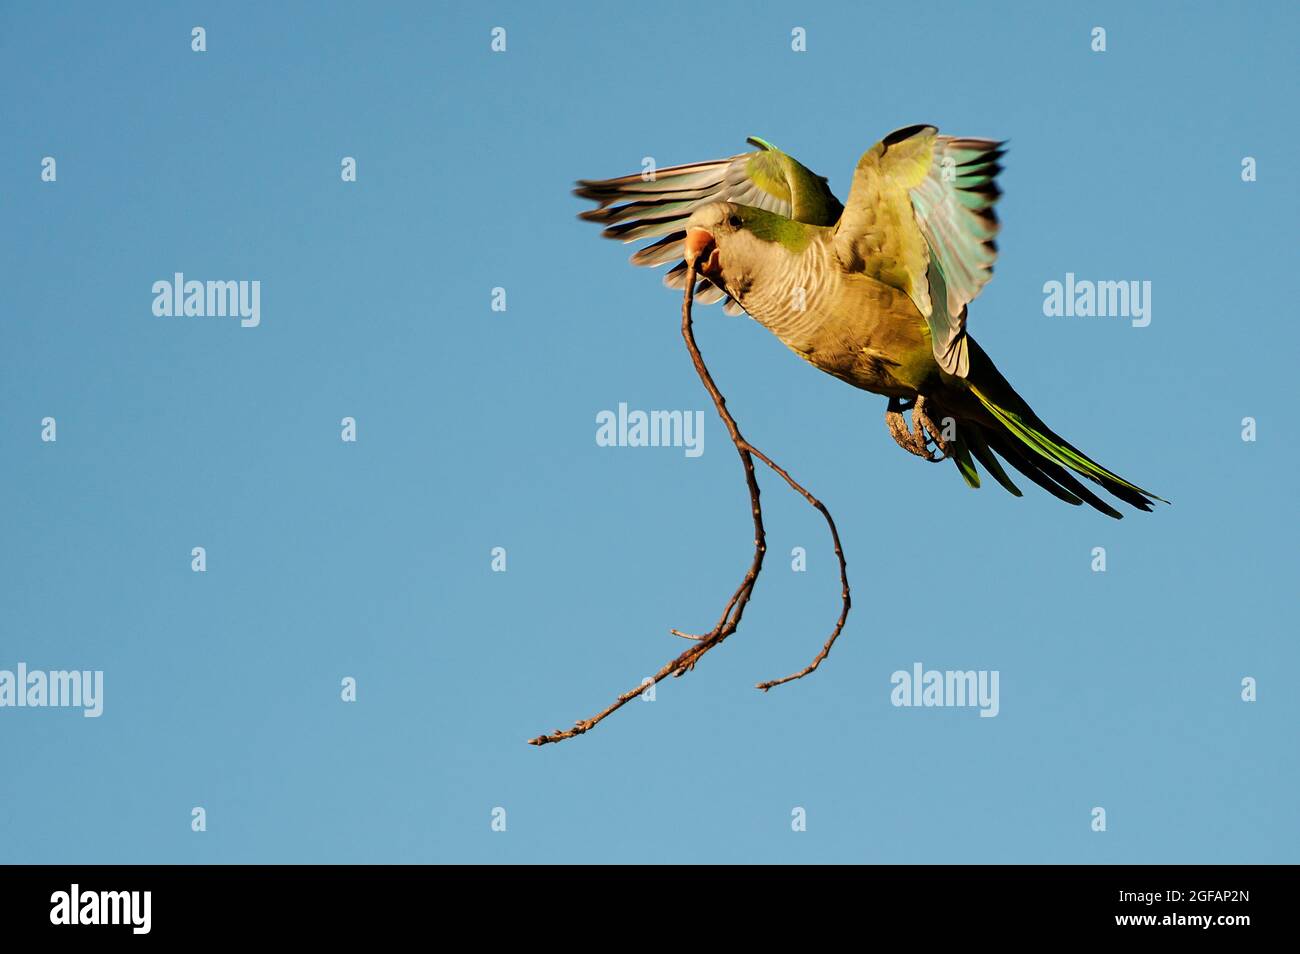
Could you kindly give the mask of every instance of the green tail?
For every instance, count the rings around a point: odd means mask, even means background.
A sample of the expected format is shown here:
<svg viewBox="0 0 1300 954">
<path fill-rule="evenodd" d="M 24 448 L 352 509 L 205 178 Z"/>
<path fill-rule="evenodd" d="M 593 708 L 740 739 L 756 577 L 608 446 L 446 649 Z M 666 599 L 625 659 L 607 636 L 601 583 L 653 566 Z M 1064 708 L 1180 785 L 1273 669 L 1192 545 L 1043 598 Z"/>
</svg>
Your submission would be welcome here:
<svg viewBox="0 0 1300 954">
<path fill-rule="evenodd" d="M 1123 515 L 1076 478 L 1075 474 L 1101 486 L 1112 495 L 1142 511 L 1151 511 L 1155 502 L 1169 502 L 1104 468 L 1047 427 L 993 366 L 986 356 L 971 342 L 972 369 L 967 381 L 969 390 L 996 422 L 994 426 L 963 419 L 953 458 L 968 485 L 979 487 L 979 476 L 972 455 L 1012 494 L 1022 495 L 999 464 L 994 450 L 1011 466 L 1050 493 L 1072 505 L 1086 504 L 1118 520 Z"/>
</svg>

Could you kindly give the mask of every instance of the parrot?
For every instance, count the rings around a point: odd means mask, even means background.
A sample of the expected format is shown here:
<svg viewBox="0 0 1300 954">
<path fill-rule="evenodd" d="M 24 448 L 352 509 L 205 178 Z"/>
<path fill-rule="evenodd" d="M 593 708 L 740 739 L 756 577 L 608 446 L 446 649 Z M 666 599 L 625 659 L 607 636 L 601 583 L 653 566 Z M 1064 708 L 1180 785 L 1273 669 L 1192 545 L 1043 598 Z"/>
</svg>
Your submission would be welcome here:
<svg viewBox="0 0 1300 954">
<path fill-rule="evenodd" d="M 632 264 L 654 267 L 676 262 L 663 277 L 665 285 L 683 290 L 690 263 L 696 274 L 695 300 L 704 304 L 721 302 L 727 314 L 747 313 L 808 364 L 853 386 L 888 398 L 884 422 L 899 447 L 931 463 L 950 459 L 968 487 L 979 488 L 982 468 L 1011 495 L 1023 496 L 1002 462 L 1062 501 L 1120 519 L 1123 515 L 1088 484 L 1143 512 L 1168 501 L 1106 469 L 1048 427 L 1013 388 L 967 330 L 968 307 L 992 277 L 999 223 L 996 211 L 1005 141 L 941 135 L 935 125 L 912 125 L 890 133 L 863 154 L 855 167 L 846 204 L 839 201 L 822 178 L 763 138 L 747 139 L 754 152 L 602 180 L 578 180 L 574 194 L 597 205 L 581 212 L 578 218 L 603 225 L 603 236 L 629 243 L 654 240 L 631 255 Z"/>
</svg>

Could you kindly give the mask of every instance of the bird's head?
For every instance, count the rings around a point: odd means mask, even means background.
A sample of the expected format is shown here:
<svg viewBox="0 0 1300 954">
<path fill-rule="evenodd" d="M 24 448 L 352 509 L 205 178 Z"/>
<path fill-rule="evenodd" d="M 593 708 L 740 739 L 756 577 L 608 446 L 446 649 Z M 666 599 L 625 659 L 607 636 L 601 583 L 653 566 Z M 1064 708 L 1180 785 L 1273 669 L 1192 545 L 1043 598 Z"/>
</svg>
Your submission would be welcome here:
<svg viewBox="0 0 1300 954">
<path fill-rule="evenodd" d="M 715 202 L 697 209 L 687 221 L 683 255 L 688 263 L 693 263 L 698 273 L 735 295 L 737 287 L 746 287 L 759 275 L 786 255 L 801 251 L 808 241 L 809 227 L 772 212 L 731 202 Z"/>
<path fill-rule="evenodd" d="M 723 250 L 731 251 L 732 238 L 745 227 L 745 207 L 729 202 L 715 202 L 696 210 L 686 224 L 686 233 L 684 257 L 689 264 L 694 264 L 698 273 L 720 283 L 723 278 Z"/>
</svg>

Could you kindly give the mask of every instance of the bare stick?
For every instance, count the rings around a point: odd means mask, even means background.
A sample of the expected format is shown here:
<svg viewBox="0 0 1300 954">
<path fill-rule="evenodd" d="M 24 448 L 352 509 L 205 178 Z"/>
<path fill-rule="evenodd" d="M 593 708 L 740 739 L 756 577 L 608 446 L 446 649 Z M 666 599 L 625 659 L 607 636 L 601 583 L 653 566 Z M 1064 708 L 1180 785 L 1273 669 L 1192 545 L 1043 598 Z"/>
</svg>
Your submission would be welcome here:
<svg viewBox="0 0 1300 954">
<path fill-rule="evenodd" d="M 703 655 L 734 633 L 738 626 L 762 566 L 766 548 L 760 501 L 760 492 L 750 451 L 703 361 L 694 338 L 691 312 L 696 278 L 693 264 L 688 264 L 682 310 L 682 333 L 694 366 L 704 385 L 709 392 L 741 458 L 750 499 L 755 535 L 755 549 L 751 564 L 740 584 L 729 600 L 718 623 L 707 635 L 693 637 L 695 644 L 660 669 L 652 678 L 652 684 L 657 684 L 670 674 L 679 676 L 690 670 Z M 560 730 L 530 739 L 530 744 L 540 746 L 584 734 L 645 690 L 648 684 L 643 683 L 620 695 L 613 703 L 591 718 L 578 721 L 570 730 Z M 673 629 L 676 635 L 687 635 Z"/>
<path fill-rule="evenodd" d="M 816 670 L 829 654 L 833 645 L 842 631 L 851 607 L 851 597 L 846 562 L 837 529 L 829 510 L 805 488 L 792 478 L 789 473 L 756 448 L 746 442 L 747 449 L 783 478 L 788 484 L 822 514 L 828 524 L 839 566 L 842 589 L 842 609 L 833 630 L 821 650 L 808 666 L 797 672 L 782 678 L 757 684 L 757 688 L 766 692 L 772 687 L 796 680 Z"/>
<path fill-rule="evenodd" d="M 824 516 L 829 526 L 839 564 L 842 587 L 842 611 L 828 640 L 809 666 L 782 679 L 757 684 L 763 690 L 800 678 L 815 670 L 827 656 L 845 624 L 851 603 L 845 559 L 836 527 L 827 508 L 783 469 L 744 438 L 703 361 L 693 334 L 692 309 L 696 277 L 694 265 L 688 263 L 682 310 L 682 334 L 697 373 L 709 393 L 741 459 L 750 498 L 755 537 L 755 549 L 751 564 L 740 584 L 727 603 L 717 624 L 708 634 L 695 635 L 672 629 L 671 633 L 693 640 L 695 644 L 662 667 L 651 679 L 621 694 L 613 703 L 591 718 L 578 721 L 570 730 L 560 730 L 530 739 L 528 743 L 539 746 L 584 734 L 641 693 L 650 685 L 657 684 L 671 674 L 678 677 L 691 670 L 706 653 L 736 631 L 761 570 L 766 549 L 759 490 L 752 458 L 757 457 L 778 474 Z"/>
</svg>

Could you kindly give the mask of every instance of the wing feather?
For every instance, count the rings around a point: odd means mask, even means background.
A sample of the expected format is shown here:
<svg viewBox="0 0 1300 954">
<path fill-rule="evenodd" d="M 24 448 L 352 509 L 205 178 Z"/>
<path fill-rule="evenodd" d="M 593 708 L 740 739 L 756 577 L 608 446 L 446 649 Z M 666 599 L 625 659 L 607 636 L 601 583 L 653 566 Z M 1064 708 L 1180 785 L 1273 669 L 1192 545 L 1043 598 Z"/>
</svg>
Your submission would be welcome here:
<svg viewBox="0 0 1300 954">
<path fill-rule="evenodd" d="M 994 239 L 1000 227 L 993 207 L 1001 193 L 996 183 L 1004 144 L 995 140 L 941 136 L 933 125 L 900 128 L 865 153 L 857 165 L 847 206 L 836 229 L 836 246 L 842 264 L 906 292 L 930 326 L 935 358 L 946 372 L 964 377 L 970 368 L 966 337 L 967 307 L 991 278 L 997 249 Z"/>
<path fill-rule="evenodd" d="M 579 180 L 574 195 L 596 202 L 596 207 L 579 213 L 579 218 L 603 225 L 602 236 L 628 243 L 654 240 L 631 255 L 632 264 L 653 267 L 678 262 L 663 278 L 667 286 L 681 289 L 685 270 L 683 256 L 686 221 L 696 209 L 713 202 L 726 201 L 751 206 L 811 224 L 830 226 L 839 218 L 842 206 L 829 189 L 825 180 L 762 139 L 749 139 L 758 150 L 721 159 L 687 164 L 605 180 Z M 727 313 L 738 314 L 741 309 L 726 293 L 704 280 L 697 302 L 725 301 Z"/>
</svg>

